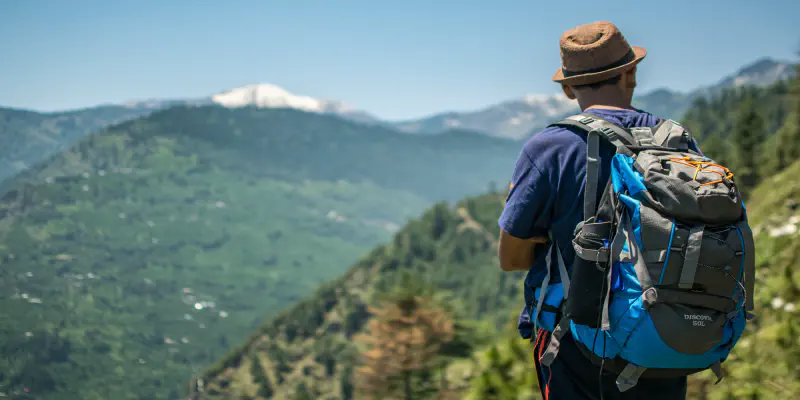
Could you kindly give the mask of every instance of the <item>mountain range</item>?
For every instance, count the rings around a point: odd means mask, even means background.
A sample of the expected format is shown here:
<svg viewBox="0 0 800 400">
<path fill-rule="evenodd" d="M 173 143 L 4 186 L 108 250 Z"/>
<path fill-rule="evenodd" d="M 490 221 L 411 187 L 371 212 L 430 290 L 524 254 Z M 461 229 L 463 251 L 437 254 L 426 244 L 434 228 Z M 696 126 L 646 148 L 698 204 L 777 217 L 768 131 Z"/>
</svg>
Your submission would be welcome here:
<svg viewBox="0 0 800 400">
<path fill-rule="evenodd" d="M 566 98 L 562 93 L 550 95 L 532 95 L 519 99 L 510 100 L 475 111 L 441 113 L 415 120 L 391 123 L 402 131 L 413 133 L 434 133 L 448 128 L 455 127 L 483 132 L 495 136 L 520 139 L 530 135 L 534 131 L 557 119 L 580 111 L 576 102 Z M 790 78 L 795 73 L 792 64 L 764 58 L 742 68 L 714 84 L 683 93 L 664 88 L 654 90 L 634 97 L 634 105 L 664 118 L 680 119 L 695 99 L 715 95 L 727 88 L 746 86 L 766 86 L 777 81 Z"/>
<path fill-rule="evenodd" d="M 431 134 L 455 128 L 480 132 L 494 136 L 521 139 L 555 119 L 579 112 L 576 102 L 568 99 L 562 94 L 532 94 L 519 99 L 511 99 L 477 110 L 458 112 L 445 112 L 407 121 L 386 121 L 340 101 L 327 100 L 293 94 L 282 88 L 271 84 L 255 84 L 238 88 L 205 98 L 183 101 L 192 104 L 205 104 L 214 103 L 229 107 L 253 106 L 258 107 L 289 107 L 311 112 L 332 114 L 363 123 L 383 125 L 409 133 Z M 679 119 L 696 98 L 713 96 L 728 88 L 747 86 L 766 86 L 777 81 L 790 78 L 794 73 L 793 64 L 768 58 L 763 58 L 743 67 L 713 84 L 701 87 L 686 93 L 661 88 L 635 96 L 634 105 L 666 118 Z M 180 100 L 149 103 L 131 102 L 132 107 L 157 104 L 162 107 L 174 104 Z"/>
<path fill-rule="evenodd" d="M 54 155 L 0 184 L 0 392 L 14 398 L 71 400 L 118 399 L 177 399 L 186 379 L 224 354 L 231 344 L 241 342 L 259 323 L 300 300 L 322 283 L 336 277 L 372 247 L 391 238 L 392 233 L 437 200 L 454 201 L 466 195 L 486 192 L 490 182 L 507 180 L 519 150 L 519 143 L 466 131 L 451 131 L 436 135 L 409 135 L 378 126 L 367 126 L 333 116 L 291 109 L 179 105 L 84 136 L 67 150 Z"/>
<path fill-rule="evenodd" d="M 0 154 L 0 181 L 25 169 L 48 156 L 64 150 L 82 136 L 113 124 L 145 116 L 154 111 L 180 105 L 191 106 L 219 105 L 224 107 L 291 108 L 303 111 L 339 117 L 367 125 L 379 126 L 408 133 L 429 134 L 453 129 L 473 131 L 504 138 L 523 139 L 548 123 L 578 111 L 576 103 L 567 99 L 561 94 L 532 94 L 519 99 L 511 99 L 479 110 L 460 112 L 446 112 L 408 121 L 386 121 L 342 101 L 321 99 L 294 94 L 274 84 L 252 84 L 202 98 L 190 99 L 151 99 L 61 112 L 41 113 L 34 111 L 0 107 L 0 138 L 8 145 Z M 765 58 L 748 65 L 714 84 L 702 87 L 687 93 L 676 92 L 668 89 L 659 89 L 637 96 L 634 100 L 635 105 L 660 116 L 679 119 L 696 98 L 717 94 L 726 88 L 742 86 L 763 86 L 792 76 L 793 69 L 790 63 Z"/>
</svg>

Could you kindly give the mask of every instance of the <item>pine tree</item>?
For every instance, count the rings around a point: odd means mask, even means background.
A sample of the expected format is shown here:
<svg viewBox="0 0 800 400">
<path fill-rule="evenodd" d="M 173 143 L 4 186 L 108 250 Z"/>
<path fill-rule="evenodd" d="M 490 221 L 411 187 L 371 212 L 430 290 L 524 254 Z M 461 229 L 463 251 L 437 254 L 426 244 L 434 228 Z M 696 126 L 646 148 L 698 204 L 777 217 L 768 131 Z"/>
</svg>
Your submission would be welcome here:
<svg viewBox="0 0 800 400">
<path fill-rule="evenodd" d="M 254 354 L 251 357 L 251 373 L 253 381 L 258 387 L 257 396 L 264 399 L 269 398 L 274 394 L 270 381 L 260 361 L 258 356 Z"/>
<path fill-rule="evenodd" d="M 789 93 L 791 106 L 787 117 L 778 133 L 778 150 L 779 164 L 781 168 L 785 168 L 800 159 L 800 64 L 795 66 L 796 73 L 794 78 L 790 81 L 789 88 Z"/>
<path fill-rule="evenodd" d="M 378 398 L 393 394 L 401 394 L 404 399 L 409 400 L 414 399 L 418 389 L 423 389 L 418 381 L 421 373 L 433 370 L 438 366 L 437 362 L 440 349 L 454 337 L 453 322 L 450 316 L 444 309 L 436 306 L 433 296 L 420 296 L 421 290 L 415 290 L 414 283 L 406 279 L 398 290 L 393 293 L 377 307 L 370 308 L 373 318 L 369 321 L 366 333 L 355 338 L 367 348 L 362 354 L 362 363 L 354 375 L 357 391 L 367 398 Z"/>
<path fill-rule="evenodd" d="M 738 185 L 745 196 L 758 182 L 761 170 L 759 165 L 761 148 L 766 138 L 763 118 L 757 113 L 752 97 L 746 96 L 740 105 L 733 129 L 733 143 L 735 147 L 735 157 L 734 171 Z"/>
<path fill-rule="evenodd" d="M 703 154 L 713 159 L 719 164 L 727 166 L 731 157 L 729 145 L 725 140 L 721 138 L 719 134 L 715 132 L 706 137 L 700 144 L 700 149 Z"/>
</svg>

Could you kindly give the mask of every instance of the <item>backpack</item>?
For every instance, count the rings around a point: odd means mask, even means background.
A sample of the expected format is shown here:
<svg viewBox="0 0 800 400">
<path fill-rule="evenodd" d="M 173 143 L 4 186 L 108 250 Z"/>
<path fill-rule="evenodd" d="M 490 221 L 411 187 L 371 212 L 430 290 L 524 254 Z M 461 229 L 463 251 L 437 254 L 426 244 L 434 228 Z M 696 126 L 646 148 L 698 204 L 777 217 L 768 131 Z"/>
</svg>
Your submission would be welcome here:
<svg viewBox="0 0 800 400">
<path fill-rule="evenodd" d="M 558 354 L 560 340 L 568 330 L 583 353 L 603 369 L 617 374 L 616 385 L 621 392 L 634 387 L 640 377 L 681 377 L 711 368 L 719 382 L 722 378 L 721 365 L 739 339 L 752 315 L 755 274 L 755 255 L 753 235 L 747 220 L 745 205 L 730 170 L 690 148 L 691 134 L 675 121 L 665 120 L 655 127 L 624 129 L 596 116 L 585 113 L 569 117 L 552 125 L 575 127 L 587 132 L 587 155 L 583 221 L 576 226 L 573 243 L 576 255 L 573 265 L 566 267 L 555 242 L 550 240 L 555 250 L 547 254 L 548 273 L 541 285 L 534 290 L 534 304 L 527 305 L 531 323 L 552 332 L 551 341 L 539 361 L 548 367 Z M 599 140 L 607 140 L 617 148 L 611 162 L 611 176 L 597 204 L 599 164 Z M 558 270 L 561 282 L 550 284 L 550 270 Z M 557 266 L 552 265 L 553 252 Z"/>
</svg>

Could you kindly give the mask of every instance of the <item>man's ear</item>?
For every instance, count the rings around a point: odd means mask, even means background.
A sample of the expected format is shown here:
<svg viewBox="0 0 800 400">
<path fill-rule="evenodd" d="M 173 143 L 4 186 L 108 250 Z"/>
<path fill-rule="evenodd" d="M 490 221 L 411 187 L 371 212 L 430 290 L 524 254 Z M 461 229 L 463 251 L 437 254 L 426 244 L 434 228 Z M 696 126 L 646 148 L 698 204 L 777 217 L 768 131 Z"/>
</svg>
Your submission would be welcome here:
<svg viewBox="0 0 800 400">
<path fill-rule="evenodd" d="M 575 94 L 570 86 L 564 85 L 562 83 L 562 90 L 568 99 L 573 100 L 577 99 L 576 98 Z"/>
<path fill-rule="evenodd" d="M 636 75 L 637 67 L 633 67 L 632 69 L 626 72 L 624 77 L 627 90 L 628 89 L 633 90 L 636 86 Z"/>
</svg>

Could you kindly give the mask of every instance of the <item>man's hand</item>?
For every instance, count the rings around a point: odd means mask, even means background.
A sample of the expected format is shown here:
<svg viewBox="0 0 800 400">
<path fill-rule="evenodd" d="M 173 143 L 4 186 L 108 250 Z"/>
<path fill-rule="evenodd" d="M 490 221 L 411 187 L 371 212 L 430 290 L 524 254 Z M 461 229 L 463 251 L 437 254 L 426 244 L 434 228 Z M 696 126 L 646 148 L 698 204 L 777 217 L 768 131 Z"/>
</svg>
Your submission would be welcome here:
<svg viewBox="0 0 800 400">
<path fill-rule="evenodd" d="M 498 246 L 498 256 L 501 269 L 505 271 L 512 271 L 529 270 L 533 263 L 534 255 L 534 247 L 538 244 L 543 244 L 549 241 L 547 237 L 536 237 L 529 239 L 520 239 L 513 236 L 501 229 Z"/>
</svg>

